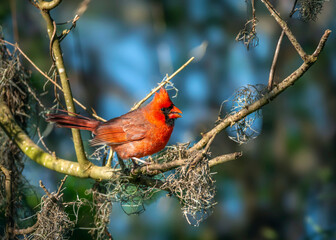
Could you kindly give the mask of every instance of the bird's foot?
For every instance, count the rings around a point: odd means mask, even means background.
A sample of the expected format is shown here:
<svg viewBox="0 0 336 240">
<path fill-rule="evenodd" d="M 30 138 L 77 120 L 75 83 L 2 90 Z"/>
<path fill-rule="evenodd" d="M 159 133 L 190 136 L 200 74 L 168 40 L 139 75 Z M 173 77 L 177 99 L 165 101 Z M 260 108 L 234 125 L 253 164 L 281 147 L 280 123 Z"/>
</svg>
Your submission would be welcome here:
<svg viewBox="0 0 336 240">
<path fill-rule="evenodd" d="M 139 168 L 144 165 L 149 166 L 150 164 L 150 163 L 141 159 L 134 157 L 131 158 L 133 164 L 133 168 L 131 169 L 131 173 L 133 174 L 135 169 Z M 139 165 L 137 162 L 143 163 L 143 165 Z"/>
</svg>

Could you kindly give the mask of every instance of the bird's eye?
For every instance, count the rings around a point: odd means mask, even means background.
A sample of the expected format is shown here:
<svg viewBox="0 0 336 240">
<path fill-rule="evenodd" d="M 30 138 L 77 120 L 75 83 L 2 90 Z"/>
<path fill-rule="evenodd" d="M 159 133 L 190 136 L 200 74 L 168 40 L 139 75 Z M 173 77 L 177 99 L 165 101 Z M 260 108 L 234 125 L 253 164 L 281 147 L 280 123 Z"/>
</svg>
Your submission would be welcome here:
<svg viewBox="0 0 336 240">
<path fill-rule="evenodd" d="M 164 113 L 169 113 L 169 112 L 173 107 L 173 105 L 172 105 L 169 107 L 161 108 L 161 111 Z"/>
<path fill-rule="evenodd" d="M 164 114 L 168 114 L 169 113 L 169 109 L 167 108 L 161 108 L 162 113 Z"/>
</svg>

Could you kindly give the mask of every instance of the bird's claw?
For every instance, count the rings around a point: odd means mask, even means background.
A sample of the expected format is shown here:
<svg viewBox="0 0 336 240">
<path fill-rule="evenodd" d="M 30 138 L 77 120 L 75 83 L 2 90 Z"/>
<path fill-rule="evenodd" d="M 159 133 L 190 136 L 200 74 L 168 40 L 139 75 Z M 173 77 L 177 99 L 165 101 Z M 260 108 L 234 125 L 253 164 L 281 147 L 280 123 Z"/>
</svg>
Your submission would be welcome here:
<svg viewBox="0 0 336 240">
<path fill-rule="evenodd" d="M 132 157 L 131 159 L 133 164 L 133 168 L 131 169 L 131 173 L 133 174 L 135 169 L 139 168 L 144 165 L 147 166 L 149 166 L 151 163 L 135 157 Z M 139 165 L 137 162 L 143 163 L 143 165 Z"/>
</svg>

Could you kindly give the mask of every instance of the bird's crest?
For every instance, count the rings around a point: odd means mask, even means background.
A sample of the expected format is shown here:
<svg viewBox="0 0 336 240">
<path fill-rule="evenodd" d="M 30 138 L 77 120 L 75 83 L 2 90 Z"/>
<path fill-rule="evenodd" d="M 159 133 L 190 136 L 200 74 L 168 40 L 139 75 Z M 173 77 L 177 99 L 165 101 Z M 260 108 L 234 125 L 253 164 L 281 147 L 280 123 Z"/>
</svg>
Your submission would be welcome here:
<svg viewBox="0 0 336 240">
<path fill-rule="evenodd" d="M 165 107 L 169 107 L 173 104 L 169 97 L 169 96 L 166 90 L 162 87 L 161 87 L 160 91 L 155 93 L 155 95 L 153 101 L 154 102 L 159 105 L 163 108 Z"/>
</svg>

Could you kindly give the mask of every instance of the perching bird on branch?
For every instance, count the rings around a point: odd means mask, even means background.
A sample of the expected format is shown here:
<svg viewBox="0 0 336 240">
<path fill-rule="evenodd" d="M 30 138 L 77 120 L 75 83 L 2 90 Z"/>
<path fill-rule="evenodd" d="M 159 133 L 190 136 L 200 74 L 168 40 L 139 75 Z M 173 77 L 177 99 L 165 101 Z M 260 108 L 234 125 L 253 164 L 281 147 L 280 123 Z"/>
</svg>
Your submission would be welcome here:
<svg viewBox="0 0 336 240">
<path fill-rule="evenodd" d="M 79 129 L 91 131 L 95 136 L 90 142 L 92 146 L 103 145 L 105 144 L 111 146 L 121 159 L 126 159 L 139 160 L 139 158 L 153 154 L 163 149 L 166 145 L 173 131 L 175 119 L 181 117 L 182 112 L 174 105 L 165 89 L 161 88 L 159 92 L 155 94 L 153 100 L 145 106 L 136 110 L 127 113 L 119 117 L 110 120 L 106 122 L 102 122 L 94 119 L 87 118 L 80 116 L 71 116 L 63 114 L 47 114 L 47 121 L 56 123 L 58 127 Z"/>
</svg>

